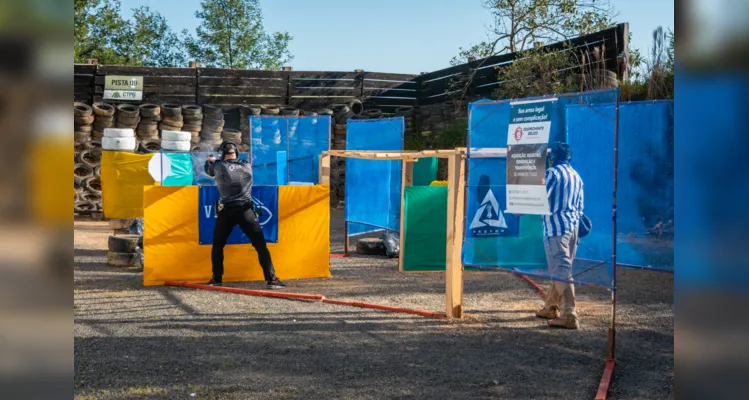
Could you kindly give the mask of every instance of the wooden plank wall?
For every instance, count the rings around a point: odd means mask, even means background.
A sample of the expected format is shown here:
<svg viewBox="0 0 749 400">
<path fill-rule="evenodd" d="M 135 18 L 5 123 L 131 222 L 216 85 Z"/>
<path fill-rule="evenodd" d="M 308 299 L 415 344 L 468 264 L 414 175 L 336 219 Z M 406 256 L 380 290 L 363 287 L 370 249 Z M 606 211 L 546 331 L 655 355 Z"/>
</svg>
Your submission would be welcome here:
<svg viewBox="0 0 749 400">
<path fill-rule="evenodd" d="M 354 99 L 358 99 L 366 103 L 368 107 L 377 107 L 392 113 L 398 106 L 416 106 L 418 99 L 418 84 L 413 80 L 417 75 L 364 72 L 289 71 L 236 70 L 213 68 L 169 68 L 110 66 L 77 64 L 74 68 L 75 78 L 75 100 L 89 103 L 102 100 L 105 75 L 132 75 L 144 77 L 144 93 L 142 102 L 189 104 L 208 104 L 231 108 L 243 105 L 286 105 L 309 110 L 347 103 Z"/>
<path fill-rule="evenodd" d="M 453 77 L 470 74 L 473 69 L 477 69 L 468 91 L 468 98 L 478 96 L 489 97 L 497 86 L 497 69 L 512 62 L 516 54 L 505 54 L 420 75 L 369 72 L 283 71 L 240 70 L 209 68 L 171 68 L 75 65 L 75 100 L 84 102 L 101 101 L 105 75 L 129 75 L 144 76 L 144 97 L 142 102 L 189 104 L 210 104 L 230 108 L 245 105 L 286 105 L 308 110 L 348 103 L 355 98 L 361 100 L 367 108 L 378 108 L 388 114 L 400 107 L 437 104 L 450 99 L 449 83 Z M 622 77 L 624 73 L 619 57 L 628 46 L 628 24 L 621 24 L 612 28 L 570 40 L 576 54 L 600 52 L 598 64 Z M 545 46 L 552 51 L 565 48 L 562 42 Z"/>
</svg>

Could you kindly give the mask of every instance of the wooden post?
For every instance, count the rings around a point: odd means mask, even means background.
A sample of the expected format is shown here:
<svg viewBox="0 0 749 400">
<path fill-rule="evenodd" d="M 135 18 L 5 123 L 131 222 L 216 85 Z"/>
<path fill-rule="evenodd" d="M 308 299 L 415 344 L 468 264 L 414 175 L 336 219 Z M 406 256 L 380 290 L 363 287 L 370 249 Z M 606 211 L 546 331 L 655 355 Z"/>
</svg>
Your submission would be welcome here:
<svg viewBox="0 0 749 400">
<path fill-rule="evenodd" d="M 318 184 L 330 184 L 330 156 L 326 154 L 321 154 L 319 157 L 319 164 L 318 173 L 319 175 Z"/>
<path fill-rule="evenodd" d="M 462 154 L 458 153 L 448 158 L 448 195 L 447 228 L 446 279 L 446 315 L 450 318 L 462 318 L 463 314 L 462 304 L 463 296 L 463 270 L 461 257 L 462 249 L 464 209 L 465 175 L 465 165 Z"/>
<path fill-rule="evenodd" d="M 402 163 L 401 196 L 400 219 L 399 242 L 399 257 L 398 264 L 399 272 L 403 272 L 403 271 L 405 240 L 404 230 L 405 222 L 405 188 L 413 185 L 413 162 L 408 160 L 403 160 Z"/>
</svg>

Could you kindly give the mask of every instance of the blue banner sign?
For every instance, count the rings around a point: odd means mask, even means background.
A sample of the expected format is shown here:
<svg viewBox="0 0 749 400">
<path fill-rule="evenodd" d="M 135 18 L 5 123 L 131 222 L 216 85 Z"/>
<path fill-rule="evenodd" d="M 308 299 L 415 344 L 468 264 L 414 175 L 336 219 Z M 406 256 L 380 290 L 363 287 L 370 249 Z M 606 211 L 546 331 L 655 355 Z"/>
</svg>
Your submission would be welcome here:
<svg viewBox="0 0 749 400">
<path fill-rule="evenodd" d="M 252 195 L 256 209 L 260 209 L 259 221 L 263 231 L 266 241 L 270 243 L 277 243 L 278 239 L 278 186 L 252 186 Z M 216 204 L 220 198 L 217 186 L 200 186 L 198 210 L 199 218 L 199 245 L 211 245 L 213 240 L 213 233 L 217 218 Z M 228 239 L 227 244 L 249 244 L 250 240 L 236 225 Z"/>
</svg>

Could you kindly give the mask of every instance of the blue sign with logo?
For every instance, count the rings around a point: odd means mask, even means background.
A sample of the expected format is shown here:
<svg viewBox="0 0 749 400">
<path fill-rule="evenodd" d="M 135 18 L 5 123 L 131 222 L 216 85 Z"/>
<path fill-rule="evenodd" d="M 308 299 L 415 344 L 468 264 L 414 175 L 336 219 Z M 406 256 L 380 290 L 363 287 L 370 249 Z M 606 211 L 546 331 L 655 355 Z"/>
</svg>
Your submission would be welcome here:
<svg viewBox="0 0 749 400">
<path fill-rule="evenodd" d="M 484 237 L 515 236 L 519 236 L 519 216 L 503 212 L 506 208 L 506 191 L 504 187 L 494 186 L 478 186 L 470 189 L 476 190 L 476 195 L 471 197 L 477 201 L 472 201 L 467 205 L 466 224 L 466 236 L 475 238 Z"/>
<path fill-rule="evenodd" d="M 260 209 L 259 221 L 266 241 L 270 243 L 277 243 L 278 239 L 278 186 L 252 186 L 252 196 L 256 209 Z M 199 245 L 212 245 L 213 233 L 217 218 L 216 203 L 220 198 L 217 186 L 199 186 Z M 234 228 L 227 241 L 227 245 L 238 244 L 249 244 L 250 241 L 237 224 Z"/>
</svg>

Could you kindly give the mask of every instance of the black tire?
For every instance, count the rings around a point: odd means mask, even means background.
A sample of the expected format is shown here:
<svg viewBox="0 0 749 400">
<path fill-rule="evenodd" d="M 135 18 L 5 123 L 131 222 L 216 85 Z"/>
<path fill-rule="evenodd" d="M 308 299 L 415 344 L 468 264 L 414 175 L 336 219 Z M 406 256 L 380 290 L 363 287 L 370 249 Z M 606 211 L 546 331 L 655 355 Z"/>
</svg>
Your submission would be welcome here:
<svg viewBox="0 0 749 400">
<path fill-rule="evenodd" d="M 187 122 L 194 123 L 202 123 L 203 117 L 203 113 L 199 113 L 197 114 L 183 115 L 183 121 L 187 123 Z"/>
<path fill-rule="evenodd" d="M 224 129 L 220 136 L 222 138 L 220 139 L 236 142 L 234 143 L 239 143 L 241 142 L 242 134 L 240 131 L 231 129 Z"/>
<path fill-rule="evenodd" d="M 101 182 L 100 177 L 92 176 L 83 180 L 84 189 L 91 193 L 95 193 L 101 195 Z M 93 168 L 92 170 L 92 174 L 93 176 Z"/>
<path fill-rule="evenodd" d="M 179 105 L 166 103 L 161 105 L 161 112 L 164 117 L 172 117 L 181 116 L 182 114 L 182 107 Z"/>
<path fill-rule="evenodd" d="M 192 136 L 190 141 L 192 145 L 200 143 L 202 139 L 200 136 Z"/>
<path fill-rule="evenodd" d="M 139 235 L 126 234 L 126 235 L 109 236 L 108 241 L 108 248 L 109 252 L 124 253 L 134 253 L 140 239 Z"/>
<path fill-rule="evenodd" d="M 359 115 L 364 111 L 364 107 L 361 101 L 356 99 L 355 99 L 348 103 L 348 107 L 353 114 L 355 115 Z"/>
<path fill-rule="evenodd" d="M 103 132 L 104 129 L 111 128 L 115 126 L 115 122 L 95 122 L 92 126 L 93 129 L 98 130 Z"/>
<path fill-rule="evenodd" d="M 141 116 L 141 121 L 158 122 L 162 120 L 162 118 L 160 114 L 158 115 L 151 116 L 149 117 L 145 117 Z"/>
<path fill-rule="evenodd" d="M 183 105 L 182 108 L 182 115 L 186 116 L 189 115 L 195 115 L 202 114 L 202 109 L 200 106 L 196 105 Z"/>
<path fill-rule="evenodd" d="M 135 268 L 139 267 L 137 260 L 136 254 L 132 253 L 125 253 L 107 252 L 107 264 L 111 266 L 117 267 L 128 268 Z"/>
<path fill-rule="evenodd" d="M 224 122 L 224 118 L 223 114 L 215 115 L 208 114 L 204 114 L 204 116 L 203 121 L 202 119 L 203 124 L 217 124 L 222 123 Z"/>
<path fill-rule="evenodd" d="M 83 192 L 83 184 L 81 178 L 77 177 L 79 176 L 74 175 L 74 190 L 76 193 L 80 193 Z"/>
<path fill-rule="evenodd" d="M 88 192 L 84 192 L 79 194 L 79 197 L 80 201 L 92 202 L 92 203 L 96 204 L 101 203 L 102 198 L 100 194 L 96 193 Z"/>
<path fill-rule="evenodd" d="M 137 125 L 140 121 L 141 120 L 139 116 L 132 117 L 128 116 L 120 115 L 117 118 L 117 122 L 118 124 L 129 125 Z"/>
<path fill-rule="evenodd" d="M 114 126 L 118 129 L 130 129 L 134 130 L 137 129 L 138 124 L 129 124 L 119 123 L 119 122 Z"/>
<path fill-rule="evenodd" d="M 82 117 L 78 116 L 74 116 L 74 124 L 77 125 L 90 125 L 94 122 L 95 118 L 92 114 L 88 116 Z"/>
<path fill-rule="evenodd" d="M 379 109 L 370 109 L 365 111 L 360 115 L 363 115 L 367 117 L 367 118 L 374 119 L 382 117 L 382 111 Z"/>
<path fill-rule="evenodd" d="M 314 117 L 312 116 L 317 116 L 320 115 L 316 112 L 310 111 L 302 111 L 301 114 L 303 116 L 309 116 Z"/>
<path fill-rule="evenodd" d="M 116 106 L 118 113 L 118 119 L 124 117 L 129 118 L 138 117 L 140 111 L 138 107 L 134 105 L 130 104 L 120 104 Z"/>
<path fill-rule="evenodd" d="M 173 125 L 184 124 L 184 120 L 182 116 L 178 115 L 179 116 L 171 116 L 162 118 L 161 123 L 165 123 L 171 125 Z"/>
<path fill-rule="evenodd" d="M 277 115 L 281 112 L 279 107 L 271 106 L 268 107 L 261 107 L 261 111 L 263 115 Z"/>
<path fill-rule="evenodd" d="M 252 106 L 248 106 L 247 108 L 246 106 L 247 114 L 250 115 L 256 116 L 261 114 L 262 112 L 262 108 L 260 107 Z"/>
<path fill-rule="evenodd" d="M 76 212 L 95 211 L 96 209 L 96 204 L 92 202 L 86 201 L 80 201 L 74 203 L 74 211 Z"/>
<path fill-rule="evenodd" d="M 320 115 L 328 115 L 332 116 L 334 111 L 328 108 L 322 108 L 318 110 L 317 109 L 317 114 Z"/>
<path fill-rule="evenodd" d="M 81 163 L 76 163 L 74 166 L 74 175 L 78 177 L 83 180 L 85 180 L 85 179 L 93 176 L 93 168 L 85 164 Z"/>
<path fill-rule="evenodd" d="M 94 122 L 114 122 L 116 117 L 113 115 L 105 116 L 107 115 L 96 115 L 95 118 Z"/>
<path fill-rule="evenodd" d="M 198 135 L 202 140 L 209 141 L 222 141 L 221 137 L 222 137 L 221 133 L 206 133 L 202 132 Z"/>
<path fill-rule="evenodd" d="M 376 238 L 363 238 L 358 240 L 356 247 L 357 253 L 367 255 L 386 255 L 386 249 L 382 239 Z"/>
<path fill-rule="evenodd" d="M 74 102 L 74 117 L 86 117 L 90 116 L 93 112 L 92 108 L 86 104 L 84 103 L 78 102 Z"/>
<path fill-rule="evenodd" d="M 156 139 L 145 139 L 140 143 L 140 147 L 143 151 L 148 153 L 157 152 L 161 150 L 160 140 Z"/>
<path fill-rule="evenodd" d="M 284 107 L 280 109 L 280 114 L 284 116 L 298 116 L 300 112 L 300 110 L 296 108 L 290 107 Z"/>
<path fill-rule="evenodd" d="M 191 132 L 200 132 L 202 129 L 202 125 L 186 125 L 188 124 L 184 125 L 183 124 L 182 131 Z"/>
<path fill-rule="evenodd" d="M 115 113 L 115 107 L 110 104 L 102 102 L 97 102 L 92 104 L 93 113 L 97 116 L 97 120 L 100 117 L 113 117 Z"/>
<path fill-rule="evenodd" d="M 88 150 L 83 150 L 79 155 L 79 162 L 90 166 L 92 169 L 101 164 L 101 159 L 100 155 L 98 156 L 94 153 Z"/>
<path fill-rule="evenodd" d="M 74 131 L 74 143 L 79 144 L 87 142 L 91 139 L 92 135 L 90 132 L 88 132 Z"/>
<path fill-rule="evenodd" d="M 156 104 L 144 103 L 139 106 L 141 116 L 151 118 L 149 117 L 159 116 L 161 112 L 161 108 L 160 106 Z"/>
<path fill-rule="evenodd" d="M 223 120 L 223 110 L 221 107 L 210 105 L 204 105 L 203 104 L 202 109 L 204 116 L 211 116 L 215 117 L 220 116 Z"/>
<path fill-rule="evenodd" d="M 146 130 L 144 131 L 153 130 L 157 130 L 159 125 L 159 123 L 158 122 L 148 121 L 141 121 L 138 125 L 137 130 Z"/>
<path fill-rule="evenodd" d="M 97 152 L 98 150 L 98 154 L 101 155 L 102 145 L 100 141 L 92 141 L 88 143 L 87 149 Z"/>
<path fill-rule="evenodd" d="M 99 177 L 101 174 L 101 165 L 96 165 L 94 168 L 94 176 L 95 176 Z"/>
<path fill-rule="evenodd" d="M 74 128 L 75 131 L 84 132 L 88 133 L 92 132 L 93 128 L 93 126 L 91 125 L 75 125 Z"/>
<path fill-rule="evenodd" d="M 164 131 L 164 130 L 177 131 L 181 131 L 183 125 L 181 123 L 179 126 L 175 125 L 165 124 L 166 123 L 161 123 L 159 126 L 159 130 Z"/>
</svg>

